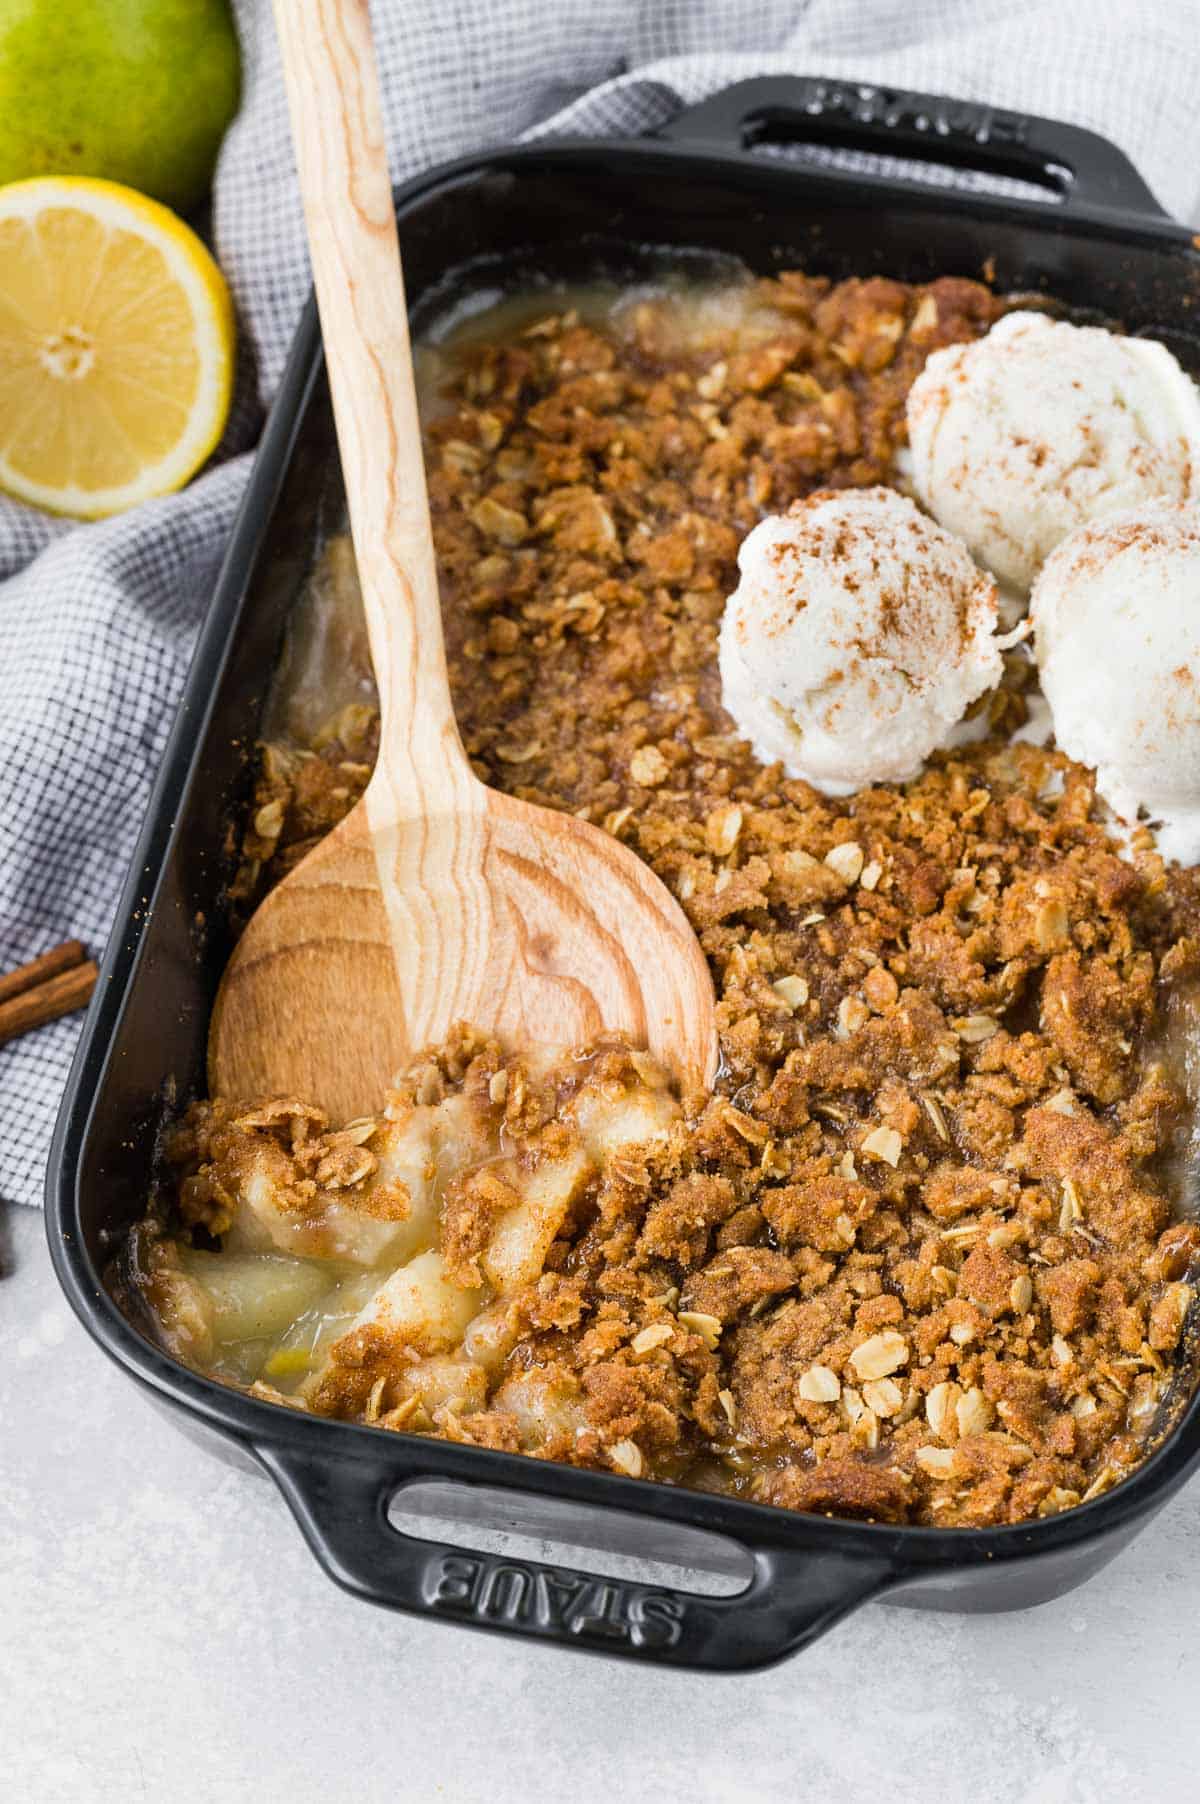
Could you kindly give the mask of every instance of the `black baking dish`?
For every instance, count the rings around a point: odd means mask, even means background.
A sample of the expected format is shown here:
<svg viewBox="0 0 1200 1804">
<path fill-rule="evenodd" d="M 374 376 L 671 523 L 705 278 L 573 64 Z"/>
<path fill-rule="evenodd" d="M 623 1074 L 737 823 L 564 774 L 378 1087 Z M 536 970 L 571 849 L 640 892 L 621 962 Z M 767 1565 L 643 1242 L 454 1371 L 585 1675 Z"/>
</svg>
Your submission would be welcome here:
<svg viewBox="0 0 1200 1804">
<path fill-rule="evenodd" d="M 804 1646 L 859 1603 L 884 1593 L 926 1607 L 989 1611 L 1040 1602 L 1072 1588 L 1109 1561 L 1178 1487 L 1200 1458 L 1200 1408 L 1194 1400 L 1153 1458 L 1116 1490 L 1059 1516 L 1005 1529 L 936 1531 L 836 1521 L 298 1414 L 244 1396 L 176 1365 L 124 1319 L 105 1290 L 101 1274 L 125 1228 L 142 1212 L 155 1135 L 165 1111 L 202 1087 L 207 1015 L 228 948 L 221 890 L 229 869 L 230 823 L 248 801 L 248 761 L 288 608 L 306 571 L 336 456 L 315 309 L 306 309 L 233 534 L 122 902 L 57 1129 L 47 1182 L 47 1227 L 54 1263 L 67 1296 L 96 1341 L 182 1425 L 228 1457 L 272 1473 L 321 1564 L 347 1590 L 397 1608 L 642 1660 L 721 1670 L 758 1667 Z M 775 77 L 739 85 L 684 114 L 653 140 L 541 142 L 467 158 L 408 183 L 396 197 L 411 301 L 418 321 L 446 298 L 449 266 L 473 265 L 475 281 L 498 287 L 595 269 L 644 274 L 651 246 L 736 256 L 761 272 L 794 265 L 834 275 L 881 273 L 911 280 L 986 272 L 1001 291 L 1039 290 L 1167 340 L 1195 372 L 1200 343 L 1192 337 L 1200 261 L 1189 233 L 1163 216 L 1125 158 L 1098 137 L 1054 123 L 921 97 Z M 725 1598 L 603 1579 L 535 1561 L 500 1560 L 397 1531 L 387 1504 L 404 1485 L 429 1478 L 454 1485 L 466 1518 L 481 1487 L 503 1489 L 511 1523 L 543 1532 L 547 1509 L 557 1508 L 563 1537 L 590 1546 L 642 1544 L 661 1558 L 688 1529 L 709 1531 L 742 1549 L 749 1587 Z M 811 139 L 979 167 L 1034 185 L 1019 197 L 959 193 L 929 182 L 817 169 L 754 148 Z"/>
</svg>

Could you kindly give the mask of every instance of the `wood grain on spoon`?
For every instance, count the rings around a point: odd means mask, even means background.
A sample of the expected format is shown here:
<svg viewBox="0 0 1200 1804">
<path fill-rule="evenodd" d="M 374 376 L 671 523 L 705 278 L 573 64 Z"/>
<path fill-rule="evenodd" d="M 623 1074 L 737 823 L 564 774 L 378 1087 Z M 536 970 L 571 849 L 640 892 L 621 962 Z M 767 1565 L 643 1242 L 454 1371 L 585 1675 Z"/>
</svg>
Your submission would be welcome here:
<svg viewBox="0 0 1200 1804">
<path fill-rule="evenodd" d="M 703 953 L 677 902 L 645 865 L 613 838 L 572 816 L 533 807 L 483 786 L 470 767 L 459 737 L 449 690 L 404 293 L 366 0 L 277 0 L 276 12 L 349 511 L 382 715 L 379 761 L 361 803 L 262 903 L 234 951 L 217 999 L 210 1036 L 210 1085 L 214 1094 L 243 1098 L 284 1093 L 317 1102 L 336 1120 L 369 1112 L 405 1061 L 463 1020 L 497 1034 L 507 1045 L 581 1045 L 605 1030 L 620 1030 L 659 1057 L 688 1087 L 712 1083 L 717 1061 L 714 995 Z"/>
</svg>

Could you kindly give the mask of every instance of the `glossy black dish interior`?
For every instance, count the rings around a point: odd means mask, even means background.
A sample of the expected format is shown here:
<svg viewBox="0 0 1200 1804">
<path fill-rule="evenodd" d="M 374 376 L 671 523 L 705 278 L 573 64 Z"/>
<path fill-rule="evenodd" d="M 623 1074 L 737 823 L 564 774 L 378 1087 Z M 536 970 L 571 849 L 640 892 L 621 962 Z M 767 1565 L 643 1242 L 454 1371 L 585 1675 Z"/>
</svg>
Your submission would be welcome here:
<svg viewBox="0 0 1200 1804">
<path fill-rule="evenodd" d="M 1065 1514 L 1012 1528 L 938 1531 L 832 1520 L 284 1411 L 177 1366 L 123 1318 L 105 1291 L 101 1275 L 122 1235 L 143 1210 L 156 1133 L 165 1114 L 202 1087 L 208 1012 L 229 946 L 221 896 L 231 871 L 232 828 L 249 800 L 249 758 L 289 607 L 308 569 L 336 458 L 314 308 L 306 310 L 231 542 L 156 789 L 61 1114 L 47 1185 L 47 1227 L 55 1266 L 69 1299 L 98 1343 L 187 1430 L 274 1477 L 320 1562 L 350 1591 L 393 1607 L 634 1658 L 716 1670 L 758 1667 L 802 1647 L 861 1601 L 892 1592 L 898 1602 L 964 1610 L 1015 1609 L 1077 1585 L 1118 1552 L 1200 1461 L 1200 1410 L 1195 1401 L 1148 1463 L 1117 1489 Z M 397 197 L 409 292 L 417 324 L 444 308 L 457 283 L 502 288 L 603 273 L 641 277 L 654 266 L 654 248 L 737 257 L 760 272 L 795 266 L 835 276 L 880 273 L 906 280 L 987 274 L 1001 290 L 1039 290 L 1168 341 L 1194 371 L 1200 368 L 1200 263 L 1189 233 L 1165 218 L 1119 151 L 1084 132 L 981 107 L 776 77 L 735 87 L 685 114 L 655 140 L 545 143 L 467 159 L 411 182 Z M 736 1544 L 750 1583 L 734 1596 L 712 1596 L 482 1553 L 396 1530 L 387 1507 L 401 1487 L 432 1478 L 464 1502 L 501 1488 L 512 1526 L 543 1526 L 552 1507 L 579 1545 L 641 1547 L 661 1559 L 694 1529 Z M 809 138 L 989 169 L 1046 192 L 1042 200 L 968 196 L 926 183 L 817 170 L 759 150 Z"/>
</svg>

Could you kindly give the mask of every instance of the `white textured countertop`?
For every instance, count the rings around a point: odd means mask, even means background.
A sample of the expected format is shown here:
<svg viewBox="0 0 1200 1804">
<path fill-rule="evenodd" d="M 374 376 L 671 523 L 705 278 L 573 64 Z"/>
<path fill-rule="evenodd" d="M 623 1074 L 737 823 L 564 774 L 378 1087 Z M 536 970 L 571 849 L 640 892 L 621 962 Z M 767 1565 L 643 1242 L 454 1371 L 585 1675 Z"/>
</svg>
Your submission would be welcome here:
<svg viewBox="0 0 1200 1804">
<path fill-rule="evenodd" d="M 1114 1797 L 1165 1804 L 1196 1799 L 1196 1697 L 1200 1668 L 1200 1488 L 1188 1488 L 1109 1569 L 1064 1600 L 1019 1614 L 969 1618 L 868 1606 L 798 1659 L 749 1678 L 698 1678 L 580 1657 L 393 1615 L 346 1598 L 319 1572 L 271 1485 L 220 1466 L 179 1434 L 91 1344 L 61 1298 L 49 1267 L 40 1216 L 11 1210 L 0 1235 L 0 1529 L 0 1797 L 21 1804 L 113 1804 L 168 1798 L 172 1804 L 441 1804 L 638 1804 L 646 1798 L 702 1804 L 806 1798 L 817 1804 L 992 1804 L 1100 1804 Z"/>
</svg>

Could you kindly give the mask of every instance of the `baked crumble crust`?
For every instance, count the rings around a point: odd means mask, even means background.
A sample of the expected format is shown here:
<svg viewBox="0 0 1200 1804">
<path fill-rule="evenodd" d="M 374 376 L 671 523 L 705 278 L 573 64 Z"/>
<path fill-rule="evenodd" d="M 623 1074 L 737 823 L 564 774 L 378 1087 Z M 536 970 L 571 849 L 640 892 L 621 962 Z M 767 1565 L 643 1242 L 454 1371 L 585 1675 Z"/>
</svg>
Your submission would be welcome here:
<svg viewBox="0 0 1200 1804">
<path fill-rule="evenodd" d="M 471 1359 L 364 1330 L 307 1392 L 308 1408 L 624 1472 L 731 1490 L 786 1507 L 941 1526 L 1018 1522 L 1098 1495 L 1143 1458 L 1181 1347 L 1200 1229 L 1172 1217 L 1173 1175 L 1190 1119 L 1167 1013 L 1188 1008 L 1200 957 L 1199 875 L 1162 866 L 1146 833 L 1121 857 L 1100 820 L 1090 773 L 1056 752 L 1008 740 L 1024 718 L 1029 665 L 1013 656 L 980 744 L 935 756 L 920 779 L 835 801 L 756 762 L 720 710 L 715 638 L 740 539 L 761 516 L 812 490 L 892 480 L 908 388 L 930 350 L 982 334 L 1003 308 L 981 285 L 948 279 L 917 288 L 881 279 L 836 284 L 791 273 L 748 288 L 738 315 L 697 315 L 677 294 L 621 304 L 606 322 L 551 312 L 447 356 L 427 453 L 456 706 L 467 750 L 484 780 L 533 802 L 577 811 L 631 844 L 675 892 L 701 940 L 717 985 L 723 1065 L 717 1095 L 674 1103 L 666 1132 L 593 1158 L 534 1279 L 500 1297 L 502 1359 Z M 502 1117 L 518 1169 L 466 1165 L 444 1187 L 439 1242 L 453 1285 L 478 1293 L 496 1228 L 540 1158 L 566 1159 L 564 1099 L 580 1068 L 536 1069 L 465 1030 L 409 1080 L 392 1109 L 465 1100 L 486 1140 Z M 172 1145 L 183 1221 L 219 1236 L 251 1165 L 269 1157 L 280 1193 L 319 1221 L 330 1200 L 378 1217 L 373 1145 L 386 1113 L 351 1147 L 297 1101 L 256 1117 L 222 1102 L 195 1105 Z M 238 895 L 251 900 L 357 800 L 375 753 L 376 721 L 361 705 L 331 724 L 319 746 L 265 746 Z M 665 1092 L 642 1056 L 606 1043 L 587 1062 L 588 1082 L 626 1098 Z M 150 1231 L 141 1250 L 152 1300 L 179 1288 L 177 1247 Z"/>
</svg>

